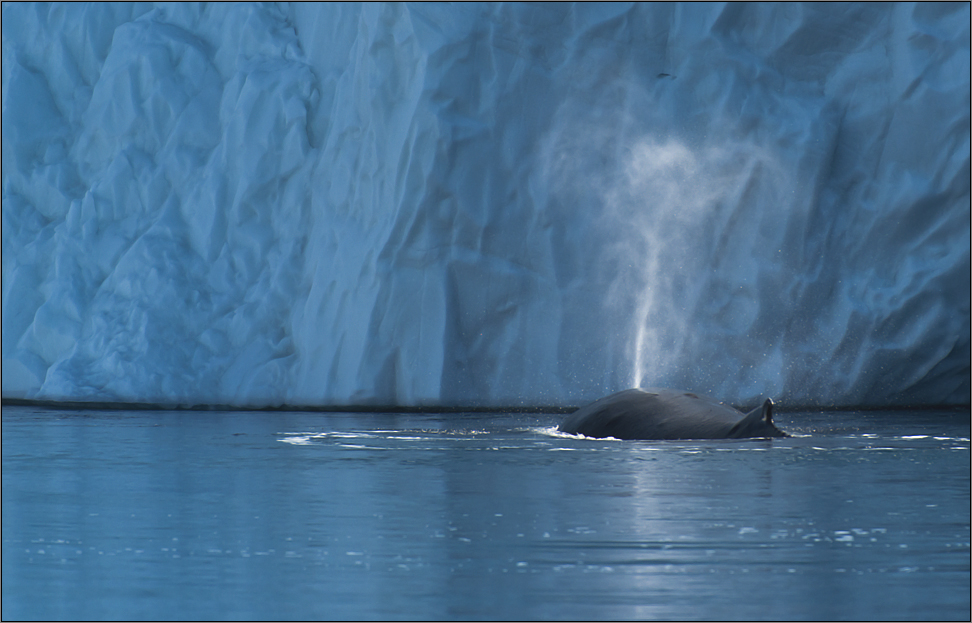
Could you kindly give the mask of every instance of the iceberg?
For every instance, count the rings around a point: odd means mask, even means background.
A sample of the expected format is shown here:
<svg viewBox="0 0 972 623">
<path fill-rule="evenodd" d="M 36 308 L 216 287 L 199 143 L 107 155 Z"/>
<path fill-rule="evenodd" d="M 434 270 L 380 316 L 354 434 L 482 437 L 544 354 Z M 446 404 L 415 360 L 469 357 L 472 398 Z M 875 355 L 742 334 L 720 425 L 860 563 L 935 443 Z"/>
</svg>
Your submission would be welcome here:
<svg viewBox="0 0 972 623">
<path fill-rule="evenodd" d="M 12 4 L 3 4 L 2 163 L 2 331 L 3 397 L 235 405 L 570 405 L 633 386 L 675 386 L 746 406 L 765 396 L 792 405 L 968 404 L 970 400 L 970 53 L 969 4 L 483 4 Z"/>
</svg>

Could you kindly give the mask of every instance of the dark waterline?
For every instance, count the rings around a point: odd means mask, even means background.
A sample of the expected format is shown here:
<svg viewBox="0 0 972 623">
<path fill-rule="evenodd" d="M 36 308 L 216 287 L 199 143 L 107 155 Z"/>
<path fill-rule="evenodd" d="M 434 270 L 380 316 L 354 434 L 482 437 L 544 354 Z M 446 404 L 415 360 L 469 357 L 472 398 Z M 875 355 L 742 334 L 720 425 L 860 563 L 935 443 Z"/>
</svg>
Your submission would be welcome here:
<svg viewBox="0 0 972 623">
<path fill-rule="evenodd" d="M 806 619 L 970 619 L 970 416 L 956 411 L 779 413 L 778 424 L 798 436 L 789 439 L 692 442 L 627 442 L 575 439 L 552 432 L 563 415 L 489 414 L 363 414 L 266 412 L 58 411 L 22 406 L 2 408 L 3 619 Z"/>
</svg>

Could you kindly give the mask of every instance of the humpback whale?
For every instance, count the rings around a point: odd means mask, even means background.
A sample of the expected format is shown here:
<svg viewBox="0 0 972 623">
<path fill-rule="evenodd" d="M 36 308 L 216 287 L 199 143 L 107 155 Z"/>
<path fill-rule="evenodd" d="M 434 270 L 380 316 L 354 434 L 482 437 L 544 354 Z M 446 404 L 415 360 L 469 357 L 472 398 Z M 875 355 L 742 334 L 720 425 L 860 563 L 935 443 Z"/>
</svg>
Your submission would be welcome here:
<svg viewBox="0 0 972 623">
<path fill-rule="evenodd" d="M 778 429 L 772 422 L 773 401 L 768 399 L 759 407 L 746 414 L 709 398 L 680 390 L 657 388 L 642 389 L 636 388 L 613 394 L 581 408 L 566 418 L 558 428 L 562 432 L 598 438 L 611 437 L 619 439 L 652 440 L 677 439 L 724 439 L 770 437 L 788 437 L 786 433 Z"/>
</svg>

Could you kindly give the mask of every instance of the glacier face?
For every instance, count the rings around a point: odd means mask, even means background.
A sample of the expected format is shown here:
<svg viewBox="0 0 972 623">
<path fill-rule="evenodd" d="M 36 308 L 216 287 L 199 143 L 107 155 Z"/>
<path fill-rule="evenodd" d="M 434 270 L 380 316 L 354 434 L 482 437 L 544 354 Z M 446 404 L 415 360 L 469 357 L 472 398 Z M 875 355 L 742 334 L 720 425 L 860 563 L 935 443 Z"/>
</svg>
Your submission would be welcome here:
<svg viewBox="0 0 972 623">
<path fill-rule="evenodd" d="M 793 404 L 969 403 L 970 396 L 970 111 L 969 4 L 830 5 L 343 5 L 68 5 L 3 5 L 3 396 L 11 397 L 238 404 L 577 404 L 632 385 L 684 387 L 741 405 L 766 395 Z"/>
</svg>

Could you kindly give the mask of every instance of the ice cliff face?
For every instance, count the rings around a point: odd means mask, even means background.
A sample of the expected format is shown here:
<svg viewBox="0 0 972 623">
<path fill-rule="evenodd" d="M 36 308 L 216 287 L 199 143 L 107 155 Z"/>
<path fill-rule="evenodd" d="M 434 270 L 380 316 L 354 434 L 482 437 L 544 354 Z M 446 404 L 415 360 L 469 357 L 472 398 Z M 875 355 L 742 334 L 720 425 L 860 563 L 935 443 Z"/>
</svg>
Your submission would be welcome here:
<svg viewBox="0 0 972 623">
<path fill-rule="evenodd" d="M 801 404 L 968 403 L 970 396 L 970 156 L 969 5 L 339 5 L 67 5 L 3 6 L 3 394 L 12 397 L 248 404 L 574 404 L 636 384 L 684 387 L 739 404 L 764 396 Z"/>
</svg>

